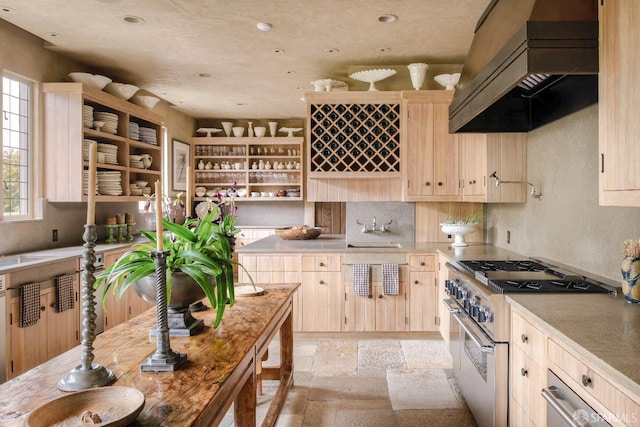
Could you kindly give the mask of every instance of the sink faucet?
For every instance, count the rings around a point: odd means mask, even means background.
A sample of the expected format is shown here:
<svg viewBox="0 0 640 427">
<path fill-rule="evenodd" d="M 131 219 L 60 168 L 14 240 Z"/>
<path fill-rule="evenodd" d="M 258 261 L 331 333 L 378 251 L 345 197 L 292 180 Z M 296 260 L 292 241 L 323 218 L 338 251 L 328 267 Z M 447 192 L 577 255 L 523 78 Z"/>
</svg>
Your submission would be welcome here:
<svg viewBox="0 0 640 427">
<path fill-rule="evenodd" d="M 362 223 L 359 219 L 355 219 L 357 224 L 362 226 L 362 230 L 361 231 L 362 233 L 375 232 L 381 232 L 383 233 L 388 231 L 387 226 L 391 224 L 393 220 L 392 219 L 388 222 L 378 226 L 377 221 L 375 216 L 374 216 L 372 221 L 372 225 L 369 227 L 366 223 Z"/>
</svg>

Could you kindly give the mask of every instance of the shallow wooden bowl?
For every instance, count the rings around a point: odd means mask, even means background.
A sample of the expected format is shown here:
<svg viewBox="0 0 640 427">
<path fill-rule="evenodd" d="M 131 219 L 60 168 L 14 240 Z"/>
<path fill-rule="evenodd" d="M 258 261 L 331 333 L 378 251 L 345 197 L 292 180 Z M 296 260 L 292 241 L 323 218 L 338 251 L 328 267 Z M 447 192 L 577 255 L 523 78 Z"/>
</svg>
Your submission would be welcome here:
<svg viewBox="0 0 640 427">
<path fill-rule="evenodd" d="M 322 232 L 322 227 L 297 226 L 295 227 L 291 227 L 277 228 L 275 231 L 277 236 L 285 240 L 303 240 L 314 239 L 318 237 Z"/>
<path fill-rule="evenodd" d="M 90 389 L 69 394 L 45 403 L 31 412 L 25 421 L 25 426 L 33 427 L 76 426 L 124 426 L 133 422 L 144 407 L 145 401 L 145 395 L 134 387 L 108 386 L 106 387 Z M 100 417 L 100 422 L 83 423 L 82 418 L 85 411 L 90 411 Z"/>
</svg>

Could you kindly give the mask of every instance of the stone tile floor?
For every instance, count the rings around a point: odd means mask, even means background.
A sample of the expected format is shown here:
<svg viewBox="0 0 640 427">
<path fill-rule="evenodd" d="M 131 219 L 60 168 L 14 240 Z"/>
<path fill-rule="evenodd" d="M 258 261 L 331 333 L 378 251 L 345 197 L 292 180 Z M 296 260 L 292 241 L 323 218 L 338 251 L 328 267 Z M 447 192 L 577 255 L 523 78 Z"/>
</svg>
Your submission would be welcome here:
<svg viewBox="0 0 640 427">
<path fill-rule="evenodd" d="M 451 376 L 452 360 L 442 339 L 385 338 L 316 338 L 300 337 L 296 335 L 294 339 L 294 385 L 288 393 L 287 400 L 277 423 L 278 427 L 362 426 L 407 427 L 476 426 L 474 421 Z M 258 397 L 257 425 L 265 414 L 278 383 L 274 381 L 263 381 L 263 395 Z M 265 366 L 272 365 L 279 359 L 278 342 L 273 340 Z M 233 426 L 232 412 L 230 410 L 221 426 Z"/>
</svg>

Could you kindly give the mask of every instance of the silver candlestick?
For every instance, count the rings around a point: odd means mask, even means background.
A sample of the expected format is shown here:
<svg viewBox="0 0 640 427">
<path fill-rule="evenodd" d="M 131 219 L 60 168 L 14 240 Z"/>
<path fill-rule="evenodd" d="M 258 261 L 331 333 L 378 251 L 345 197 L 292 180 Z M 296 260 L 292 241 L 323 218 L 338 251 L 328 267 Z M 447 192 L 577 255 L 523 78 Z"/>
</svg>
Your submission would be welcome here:
<svg viewBox="0 0 640 427">
<path fill-rule="evenodd" d="M 145 361 L 141 366 L 141 371 L 175 371 L 185 363 L 187 359 L 187 355 L 182 353 L 172 351 L 170 347 L 170 340 L 168 323 L 167 304 L 166 275 L 166 258 L 170 252 L 166 251 L 162 252 L 154 251 L 151 254 L 155 261 L 156 269 L 155 273 L 156 277 L 156 296 L 157 326 L 156 330 L 157 348 L 156 352 Z"/>
<path fill-rule="evenodd" d="M 116 380 L 113 372 L 99 364 L 93 363 L 94 358 L 93 351 L 93 343 L 96 337 L 95 331 L 96 327 L 95 319 L 96 319 L 94 294 L 95 270 L 94 264 L 96 260 L 94 248 L 97 234 L 95 225 L 85 225 L 85 230 L 83 237 L 85 243 L 82 258 L 82 265 L 83 269 L 81 286 L 83 321 L 81 326 L 82 334 L 82 347 L 81 364 L 70 370 L 64 378 L 59 381 L 58 388 L 63 391 L 76 391 L 105 386 Z"/>
</svg>

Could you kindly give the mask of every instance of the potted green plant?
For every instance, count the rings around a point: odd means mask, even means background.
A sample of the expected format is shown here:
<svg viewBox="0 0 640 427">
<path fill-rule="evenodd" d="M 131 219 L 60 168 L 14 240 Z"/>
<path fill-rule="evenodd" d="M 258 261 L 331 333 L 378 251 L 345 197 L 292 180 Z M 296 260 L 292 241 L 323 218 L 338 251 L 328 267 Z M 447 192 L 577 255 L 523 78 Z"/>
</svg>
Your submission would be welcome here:
<svg viewBox="0 0 640 427">
<path fill-rule="evenodd" d="M 163 227 L 171 234 L 162 236 L 164 250 L 168 252 L 166 259 L 166 278 L 168 309 L 170 318 L 172 311 L 185 314 L 185 324 L 191 321 L 188 305 L 206 296 L 211 306 L 217 311 L 213 327 L 218 327 L 222 319 L 227 301 L 233 306 L 235 300 L 234 291 L 233 264 L 243 267 L 232 259 L 232 250 L 229 238 L 223 230 L 224 219 L 218 222 L 214 221 L 219 212 L 219 207 L 215 207 L 201 219 L 189 219 L 182 225 L 163 219 Z M 150 242 L 136 245 L 134 249 L 125 253 L 113 264 L 98 274 L 94 285 L 96 289 L 104 284 L 102 291 L 102 299 L 103 305 L 109 291 L 114 292 L 119 299 L 129 287 L 133 286 L 139 294 L 144 291 L 142 283 L 147 282 L 147 288 L 155 289 L 155 261 L 150 254 L 156 250 L 156 241 L 158 237 L 155 232 L 141 231 L 142 235 Z M 178 297 L 182 298 L 183 291 L 176 292 L 176 284 L 186 278 L 188 282 L 195 283 L 196 296 L 189 297 L 197 299 L 190 301 L 177 301 Z M 141 295 L 145 300 L 155 299 L 155 293 L 151 291 L 151 295 Z M 194 327 L 188 323 L 189 328 Z"/>
</svg>

